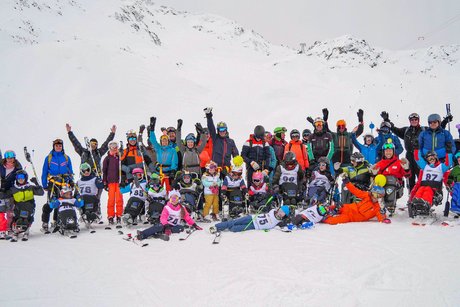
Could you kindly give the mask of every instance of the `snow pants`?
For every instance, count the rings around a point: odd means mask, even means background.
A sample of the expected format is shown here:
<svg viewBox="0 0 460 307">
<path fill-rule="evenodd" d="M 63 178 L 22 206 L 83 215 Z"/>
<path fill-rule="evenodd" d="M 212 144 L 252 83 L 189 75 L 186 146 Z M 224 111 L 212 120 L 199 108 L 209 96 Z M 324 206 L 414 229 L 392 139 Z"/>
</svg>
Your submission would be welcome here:
<svg viewBox="0 0 460 307">
<path fill-rule="evenodd" d="M 49 205 L 49 203 L 45 203 L 43 206 L 42 210 L 42 214 L 41 218 L 43 223 L 49 223 L 50 217 L 51 212 L 53 212 L 53 221 L 55 222 L 57 221 L 58 211 L 57 209 L 53 210 Z M 53 198 L 58 198 L 59 196 L 59 189 L 55 187 L 54 188 L 48 189 L 47 195 L 47 199 L 49 200 Z"/>
<path fill-rule="evenodd" d="M 13 217 L 13 213 L 14 203 L 12 199 L 6 198 L 0 200 L 0 232 L 6 231 L 10 229 Z"/>
<path fill-rule="evenodd" d="M 359 212 L 357 204 L 353 203 L 351 204 L 344 204 L 344 206 L 339 210 L 339 214 L 334 216 L 329 217 L 324 220 L 324 223 L 332 225 L 340 224 L 341 223 L 358 222 L 362 222 L 367 221 L 374 217 L 375 216 L 369 217 L 364 216 Z"/>
<path fill-rule="evenodd" d="M 429 203 L 431 206 L 433 200 L 435 189 L 432 188 L 428 186 L 420 186 L 415 193 L 414 198 L 417 198 L 422 199 Z"/>
<path fill-rule="evenodd" d="M 253 217 L 250 215 L 242 217 L 236 219 L 232 219 L 224 222 L 217 223 L 215 226 L 218 232 L 219 231 L 225 230 L 227 229 L 231 231 L 232 232 L 241 232 L 247 230 L 254 230 L 255 228 L 253 221 Z"/>
<path fill-rule="evenodd" d="M 113 218 L 114 216 L 119 217 L 121 217 L 123 213 L 123 197 L 121 193 L 120 188 L 118 183 L 109 183 L 108 186 L 108 194 L 107 213 L 107 217 L 109 218 Z"/>
<path fill-rule="evenodd" d="M 155 235 L 156 234 L 163 233 L 164 229 L 164 225 L 160 224 L 156 224 L 140 232 L 140 239 L 142 240 Z M 177 226 L 172 226 L 171 229 L 172 233 L 179 233 L 183 231 L 184 230 L 184 226 L 180 225 L 175 225 Z"/>
<path fill-rule="evenodd" d="M 452 195 L 451 206 L 450 210 L 456 213 L 460 213 L 460 182 L 454 183 Z"/>
<path fill-rule="evenodd" d="M 207 214 L 208 215 L 210 209 L 212 208 L 212 213 L 217 215 L 219 212 L 219 195 L 217 194 L 210 194 L 204 196 L 205 200 L 205 204 L 203 210 L 203 216 L 204 218 Z"/>
</svg>

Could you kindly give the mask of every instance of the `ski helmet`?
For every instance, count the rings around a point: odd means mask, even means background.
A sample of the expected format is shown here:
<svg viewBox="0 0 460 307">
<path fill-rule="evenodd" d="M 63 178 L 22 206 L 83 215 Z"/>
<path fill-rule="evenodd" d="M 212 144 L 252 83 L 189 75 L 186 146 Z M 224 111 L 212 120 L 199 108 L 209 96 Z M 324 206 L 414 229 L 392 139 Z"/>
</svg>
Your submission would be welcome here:
<svg viewBox="0 0 460 307">
<path fill-rule="evenodd" d="M 279 211 L 281 211 L 286 215 L 284 216 L 289 216 L 290 214 L 290 210 L 289 206 L 285 205 L 284 205 L 280 207 Z"/>
<path fill-rule="evenodd" d="M 434 151 L 429 151 L 425 156 L 425 158 L 427 161 L 429 157 L 434 157 L 437 161 L 438 159 L 438 157 L 436 152 Z"/>
<path fill-rule="evenodd" d="M 263 126 L 259 125 L 257 125 L 254 129 L 254 137 L 258 139 L 263 139 L 265 135 L 265 130 Z"/>
<path fill-rule="evenodd" d="M 370 191 L 373 195 L 374 197 L 379 198 L 383 197 L 385 194 L 385 189 L 383 187 L 376 185 L 374 185 L 371 189 Z"/>
<path fill-rule="evenodd" d="M 80 166 L 80 173 L 83 175 L 86 171 L 90 171 L 91 173 L 91 167 L 86 161 L 84 164 L 83 162 Z"/>
<path fill-rule="evenodd" d="M 5 150 L 4 157 L 5 159 L 10 158 L 16 158 L 16 155 L 14 151 L 12 150 L 7 150 L 6 152 Z"/>
<path fill-rule="evenodd" d="M 171 190 L 169 193 L 168 198 L 169 196 L 169 201 L 174 205 L 178 204 L 181 198 L 181 195 L 179 191 L 175 190 Z"/>
<path fill-rule="evenodd" d="M 155 173 L 152 173 L 150 177 L 150 182 L 151 186 L 155 188 L 159 187 L 161 183 L 161 179 L 159 175 Z"/>
<path fill-rule="evenodd" d="M 233 166 L 231 170 L 231 173 L 236 175 L 241 176 L 243 171 L 243 170 L 242 166 Z"/>
<path fill-rule="evenodd" d="M 54 140 L 53 141 L 53 147 L 56 145 L 62 145 L 63 147 L 63 140 L 58 138 Z"/>
<path fill-rule="evenodd" d="M 191 173 L 189 171 L 185 171 L 183 172 L 181 177 L 182 181 L 183 182 L 187 184 L 191 183 L 192 179 Z"/>
<path fill-rule="evenodd" d="M 460 158 L 460 151 L 455 154 L 455 158 L 458 158 L 456 159 Z"/>
<path fill-rule="evenodd" d="M 287 132 L 287 129 L 284 127 L 276 127 L 274 130 L 274 134 L 279 134 Z"/>
<path fill-rule="evenodd" d="M 385 143 L 382 147 L 383 150 L 389 149 L 393 149 L 391 150 L 395 151 L 395 147 L 393 143 L 388 141 L 391 141 L 391 139 L 390 139 L 386 141 L 388 142 L 387 143 Z"/>
<path fill-rule="evenodd" d="M 136 169 L 135 167 L 132 171 L 133 176 L 134 175 L 141 174 L 143 175 L 144 173 L 143 169 L 138 167 Z"/>
<path fill-rule="evenodd" d="M 135 130 L 133 129 L 131 129 L 127 131 L 126 136 L 128 141 L 133 139 L 137 141 L 137 134 Z"/>
<path fill-rule="evenodd" d="M 292 131 L 291 129 L 290 135 L 291 139 L 295 137 L 300 138 L 300 133 L 297 129 L 293 129 Z"/>
<path fill-rule="evenodd" d="M 346 127 L 346 121 L 342 119 L 340 121 L 339 119 L 336 123 L 337 128 L 338 127 L 342 126 Z"/>
<path fill-rule="evenodd" d="M 363 163 L 365 159 L 363 155 L 359 152 L 354 152 L 351 156 L 350 158 L 352 162 L 353 161 L 357 163 Z"/>
<path fill-rule="evenodd" d="M 409 120 L 415 119 L 419 120 L 420 118 L 419 114 L 415 113 L 411 113 L 408 117 Z"/>
<path fill-rule="evenodd" d="M 302 137 L 305 138 L 309 137 L 309 134 L 310 136 L 312 132 L 310 131 L 312 130 L 307 129 L 304 129 L 302 133 Z"/>
<path fill-rule="evenodd" d="M 326 166 L 329 166 L 330 162 L 328 158 L 323 156 L 324 157 L 320 157 L 318 160 L 318 165 L 322 163 L 326 164 Z"/>
<path fill-rule="evenodd" d="M 320 125 L 318 124 L 324 125 L 324 120 L 320 117 L 316 117 L 314 120 L 314 124 L 315 126 Z"/>
<path fill-rule="evenodd" d="M 17 186 L 18 185 L 24 185 L 28 180 L 28 175 L 26 171 L 24 170 L 18 170 L 16 173 L 16 177 L 15 177 Z M 21 184 L 19 183 L 19 179 L 20 180 L 22 179 L 25 181 Z"/>
<path fill-rule="evenodd" d="M 166 129 L 167 133 L 176 133 L 176 128 L 175 128 L 171 126 Z"/>
<path fill-rule="evenodd" d="M 63 196 L 67 193 L 72 193 L 73 191 L 72 187 L 69 186 L 71 185 L 67 185 L 67 184 L 63 186 L 60 191 L 60 195 Z"/>
<path fill-rule="evenodd" d="M 214 170 L 217 169 L 217 164 L 213 161 L 212 160 L 208 162 L 205 167 L 206 167 L 207 170 L 214 169 Z"/>
<path fill-rule="evenodd" d="M 390 132 L 391 128 L 391 124 L 389 122 L 385 121 L 383 121 L 380 126 L 379 132 L 380 131 L 384 134 L 388 134 Z"/>
<path fill-rule="evenodd" d="M 440 125 L 441 121 L 441 116 L 438 114 L 432 114 L 428 116 L 428 124 L 432 123 L 430 122 L 434 122 L 437 121 Z"/>
<path fill-rule="evenodd" d="M 114 150 L 114 149 L 118 149 L 118 143 L 113 141 L 114 142 L 110 142 L 108 145 L 109 149 Z"/>
<path fill-rule="evenodd" d="M 296 161 L 296 156 L 294 152 L 290 151 L 287 151 L 285 155 L 283 160 L 285 163 L 294 162 Z"/>
<path fill-rule="evenodd" d="M 188 141 L 192 141 L 194 143 L 196 142 L 196 138 L 193 133 L 189 133 L 189 135 L 188 133 L 185 139 L 186 143 Z"/>
<path fill-rule="evenodd" d="M 374 140 L 374 136 L 371 134 L 365 134 L 363 137 L 364 141 L 366 141 L 366 138 L 371 138 L 371 142 L 375 141 Z"/>
<path fill-rule="evenodd" d="M 226 123 L 221 121 L 222 122 L 217 123 L 216 130 L 217 128 L 217 132 L 225 132 L 229 129 L 228 128 Z"/>
<path fill-rule="evenodd" d="M 264 138 L 267 139 L 268 137 L 268 141 L 271 141 L 273 137 L 272 133 L 268 131 L 265 131 L 265 133 Z"/>
<path fill-rule="evenodd" d="M 256 183 L 262 182 L 264 178 L 264 174 L 262 172 L 258 171 L 256 172 L 254 172 L 252 176 L 252 181 Z"/>
</svg>

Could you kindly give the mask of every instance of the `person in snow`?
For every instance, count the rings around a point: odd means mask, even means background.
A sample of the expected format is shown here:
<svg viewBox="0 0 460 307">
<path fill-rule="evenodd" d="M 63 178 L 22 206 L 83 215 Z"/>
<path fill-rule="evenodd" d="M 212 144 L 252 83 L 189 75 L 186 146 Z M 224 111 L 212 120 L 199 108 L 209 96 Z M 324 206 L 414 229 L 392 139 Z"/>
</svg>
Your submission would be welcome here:
<svg viewBox="0 0 460 307">
<path fill-rule="evenodd" d="M 185 145 L 182 141 L 178 141 L 178 145 L 182 158 L 182 168 L 178 168 L 183 171 L 187 171 L 191 173 L 196 173 L 199 177 L 201 174 L 200 159 L 200 155 L 206 145 L 206 136 L 200 123 L 197 123 L 195 126 L 197 132 L 200 136 L 200 140 L 198 141 L 193 133 L 189 133 L 185 138 Z M 178 140 L 181 140 L 181 129 L 177 129 L 176 136 Z M 199 144 L 197 147 L 197 143 Z"/>
<path fill-rule="evenodd" d="M 269 145 L 270 157 L 269 168 L 270 166 L 271 170 L 268 176 L 269 178 L 269 184 L 271 185 L 273 180 L 274 172 L 275 169 L 277 165 L 277 159 L 275 151 L 272 145 L 271 145 L 273 141 L 273 135 L 268 131 L 266 131 L 265 134 L 265 143 Z"/>
<path fill-rule="evenodd" d="M 134 178 L 132 174 L 132 170 L 136 168 L 142 168 L 146 174 L 147 169 L 151 171 L 155 168 L 149 155 L 146 154 L 144 146 L 140 146 L 138 139 L 137 133 L 132 129 L 126 133 L 127 145 L 123 152 L 121 156 L 122 176 L 120 186 L 123 188 L 132 182 Z"/>
<path fill-rule="evenodd" d="M 361 153 L 356 152 L 351 155 L 351 166 L 337 168 L 336 174 L 346 173 L 351 182 L 358 188 L 362 190 L 367 190 L 370 188 L 371 180 L 370 164 L 366 161 L 364 157 Z M 342 202 L 349 203 L 353 201 L 353 195 L 343 185 L 342 190 Z"/>
<path fill-rule="evenodd" d="M 330 163 L 328 159 L 324 157 L 318 158 L 318 163 L 312 168 L 307 171 L 306 175 L 308 182 L 309 180 L 306 198 L 307 204 L 314 205 L 318 203 L 322 203 L 326 202 L 327 196 L 332 193 L 331 189 L 334 185 L 335 179 L 331 174 L 330 169 Z"/>
<path fill-rule="evenodd" d="M 325 122 L 323 118 L 317 117 L 314 121 L 310 116 L 306 119 L 314 125 L 314 129 L 313 133 L 309 136 L 308 149 L 307 147 L 308 153 L 309 162 L 311 165 L 315 164 L 320 157 L 325 157 L 331 160 L 334 152 L 334 144 L 332 135 L 326 129 L 324 125 Z M 323 110 L 323 114 L 327 111 Z"/>
<path fill-rule="evenodd" d="M 108 146 L 109 146 L 109 151 L 108 155 L 104 158 L 102 170 L 103 174 L 103 179 L 104 189 L 108 191 L 107 212 L 107 216 L 109 225 L 114 225 L 114 218 L 116 217 L 117 221 L 117 225 L 121 223 L 121 217 L 123 213 L 123 198 L 122 194 L 120 190 L 121 174 L 120 164 L 121 164 L 120 158 L 121 154 L 117 142 L 110 142 Z"/>
<path fill-rule="evenodd" d="M 16 178 L 12 187 L 4 192 L 0 192 L 0 198 L 4 199 L 12 197 L 14 202 L 14 215 L 13 213 L 11 228 L 13 232 L 13 239 L 18 236 L 19 233 L 23 233 L 24 237 L 28 238 L 30 228 L 34 220 L 35 206 L 36 208 L 34 196 L 40 196 L 44 195 L 44 189 L 38 184 L 38 180 L 34 177 L 30 180 L 34 185 L 29 184 L 28 179 L 28 174 L 23 170 L 18 170 L 16 173 Z M 7 220 L 5 219 L 0 220 L 0 239 L 5 239 L 6 235 L 6 230 L 8 229 Z M 0 211 L 0 217 L 4 214 Z"/>
<path fill-rule="evenodd" d="M 395 146 L 392 142 L 383 144 L 383 159 L 378 162 L 369 169 L 373 175 L 381 174 L 387 176 L 392 176 L 396 177 L 401 185 L 403 184 L 403 178 L 406 178 L 410 176 L 410 168 L 408 160 L 404 158 L 399 159 L 395 153 Z"/>
<path fill-rule="evenodd" d="M 309 137 L 311 134 L 311 130 L 309 129 L 304 129 L 302 133 L 302 143 L 306 146 L 307 146 L 309 141 Z"/>
<path fill-rule="evenodd" d="M 176 151 L 178 158 L 178 165 L 177 169 L 179 170 L 183 168 L 182 154 L 181 152 L 178 144 L 181 142 L 181 138 L 179 137 L 178 133 L 181 129 L 183 123 L 182 119 L 178 119 L 177 122 L 177 128 L 175 128 L 171 126 L 167 128 L 161 128 L 162 133 L 166 134 L 168 137 L 170 144 Z"/>
<path fill-rule="evenodd" d="M 144 171 L 140 168 L 135 168 L 132 172 L 134 179 L 130 186 L 130 196 L 127 203 L 123 213 L 122 219 L 125 225 L 136 225 L 138 217 L 142 222 L 142 216 L 145 211 L 145 207 L 149 205 L 146 204 L 147 200 L 147 190 L 146 186 L 147 182 L 144 178 Z"/>
<path fill-rule="evenodd" d="M 374 140 L 375 139 L 373 135 L 371 134 L 365 134 L 363 137 L 364 142 L 362 144 L 358 142 L 357 138 L 355 134 L 351 134 L 351 138 L 354 145 L 364 157 L 364 159 L 369 162 L 368 163 L 372 165 L 376 163 L 377 161 L 377 145 Z"/>
<path fill-rule="evenodd" d="M 0 192 L 6 193 L 10 191 L 14 184 L 16 177 L 18 171 L 22 170 L 22 166 L 20 162 L 16 159 L 16 153 L 12 150 L 8 150 L 4 152 L 4 157 L 1 161 L 0 166 Z M 13 211 L 14 203 L 12 197 L 8 194 L 4 194 L 4 197 L 0 197 L 0 232 L 5 232 L 10 230 L 11 223 L 13 216 Z"/>
<path fill-rule="evenodd" d="M 50 205 L 50 200 L 60 196 L 60 189 L 65 186 L 74 184 L 73 177 L 73 172 L 71 159 L 65 154 L 62 139 L 55 139 L 53 142 L 53 148 L 44 161 L 42 172 L 42 180 L 43 188 L 48 191 L 47 196 L 48 202 L 43 205 L 41 218 L 42 220 L 42 231 L 47 232 L 49 228 L 48 224 L 50 219 L 50 215 L 53 209 Z M 54 225 L 57 220 L 57 210 L 54 210 L 53 217 Z"/>
<path fill-rule="evenodd" d="M 72 230 L 75 232 L 79 232 L 79 229 L 77 221 L 77 217 L 76 208 L 83 208 L 84 203 L 79 194 L 73 195 L 73 188 L 68 185 L 64 185 L 60 190 L 60 197 L 56 199 L 55 197 L 50 203 L 50 208 L 58 210 L 58 218 L 56 226 L 53 232 L 60 230 L 62 235 L 64 230 Z M 68 220 L 73 220 L 73 223 L 72 223 Z"/>
<path fill-rule="evenodd" d="M 353 222 L 365 222 L 377 217 L 379 222 L 388 223 L 392 222 L 388 219 L 387 219 L 384 213 L 381 213 L 381 207 L 380 203 L 385 194 L 385 189 L 379 186 L 373 186 L 370 191 L 363 191 L 355 187 L 349 180 L 348 176 L 345 173 L 341 175 L 343 177 L 343 181 L 348 190 L 357 197 L 360 201 L 356 203 L 345 204 L 339 208 L 338 215 L 328 216 L 324 221 L 324 223 L 332 225 Z"/>
<path fill-rule="evenodd" d="M 273 148 L 275 152 L 275 156 L 277 161 L 277 165 L 279 165 L 283 159 L 284 158 L 285 148 L 287 142 L 285 139 L 285 134 L 288 130 L 284 127 L 276 127 L 274 130 L 274 135 L 271 143 L 270 144 Z"/>
<path fill-rule="evenodd" d="M 200 160 L 200 166 L 203 174 L 206 170 L 206 166 L 211 160 L 213 148 L 213 145 L 212 140 L 209 133 L 209 129 L 206 127 L 202 128 L 202 129 L 205 136 L 205 146 L 203 150 L 201 152 L 199 156 Z M 198 143 L 198 147 L 202 144 Z M 201 135 L 198 139 L 199 140 L 201 139 Z"/>
<path fill-rule="evenodd" d="M 161 184 L 161 179 L 159 175 L 155 173 L 152 173 L 146 187 L 148 195 L 147 199 L 148 203 L 148 207 L 146 211 L 147 213 L 147 220 L 150 224 L 154 224 L 159 222 L 159 218 L 165 204 L 166 203 L 167 193 L 166 189 Z"/>
<path fill-rule="evenodd" d="M 229 138 L 228 129 L 226 122 L 221 122 L 217 123 L 217 128 L 214 124 L 212 110 L 212 108 L 208 107 L 204 109 L 207 120 L 207 125 L 213 144 L 212 161 L 216 162 L 218 166 L 222 169 L 221 175 L 224 176 L 228 171 L 231 166 L 231 158 L 239 155 L 239 152 L 233 139 Z"/>
<path fill-rule="evenodd" d="M 104 188 L 104 184 L 101 178 L 96 176 L 93 171 L 89 163 L 86 162 L 80 165 L 80 170 L 81 178 L 77 181 L 77 185 L 84 203 L 81 216 L 83 220 L 87 226 L 96 220 L 100 221 L 102 217 L 101 218 L 100 211 L 100 198 L 101 192 Z"/>
<path fill-rule="evenodd" d="M 380 129 L 378 129 L 378 135 L 374 142 L 376 143 L 377 147 L 377 161 L 381 160 L 383 157 L 383 148 L 384 144 L 389 143 L 389 139 L 394 144 L 395 148 L 395 154 L 398 158 L 403 151 L 403 148 L 400 142 L 398 137 L 392 133 L 391 132 L 391 124 L 387 121 L 383 121 L 380 126 Z"/>
<path fill-rule="evenodd" d="M 116 130 L 116 126 L 114 125 L 111 127 L 110 132 L 105 142 L 98 149 L 98 142 L 95 138 L 91 138 L 89 142 L 90 149 L 83 147 L 74 134 L 72 130 L 71 125 L 67 122 L 66 127 L 69 139 L 78 155 L 81 157 L 81 164 L 88 163 L 92 167 L 92 171 L 96 176 L 101 177 L 101 160 L 103 156 L 107 153 L 108 149 L 108 145 L 114 138 Z"/>
<path fill-rule="evenodd" d="M 150 117 L 150 133 L 149 138 L 155 149 L 157 156 L 157 161 L 156 172 L 159 173 L 162 180 L 162 185 L 165 184 L 166 186 L 166 190 L 170 192 L 172 182 L 178 169 L 178 156 L 175 143 L 171 143 L 167 134 L 160 135 L 160 143 L 158 143 L 155 132 L 156 117 Z"/>
<path fill-rule="evenodd" d="M 275 194 L 282 193 L 283 197 L 284 203 L 288 205 L 296 205 L 299 198 L 301 194 L 302 196 L 304 190 L 305 180 L 304 172 L 299 165 L 293 152 L 287 152 L 281 164 L 277 166 L 273 180 L 273 191 Z"/>
<path fill-rule="evenodd" d="M 415 158 L 421 169 L 422 169 L 420 162 L 427 154 L 428 152 L 435 151 L 441 162 L 445 162 L 445 159 L 448 159 L 449 166 L 451 166 L 452 158 L 456 151 L 455 144 L 452 136 L 450 132 L 446 130 L 441 127 L 441 118 L 439 114 L 431 114 L 428 118 L 429 127 L 420 133 L 418 140 L 419 144 L 419 150 L 415 152 Z"/>
<path fill-rule="evenodd" d="M 286 144 L 285 149 L 285 154 L 288 152 L 292 152 L 295 154 L 298 164 L 302 170 L 303 171 L 304 171 L 310 167 L 307 151 L 305 146 L 300 139 L 300 133 L 297 129 L 293 129 L 290 133 L 291 140 Z"/>
<path fill-rule="evenodd" d="M 209 214 L 209 210 L 212 210 L 211 216 L 214 221 L 218 221 L 219 207 L 219 190 L 222 183 L 218 169 L 217 165 L 214 161 L 210 161 L 206 166 L 206 171 L 201 178 L 202 184 L 204 187 L 204 195 L 205 203 L 202 214 L 204 218 Z"/>
<path fill-rule="evenodd" d="M 458 215 L 460 214 L 460 151 L 456 153 L 455 157 L 457 161 L 457 165 L 451 170 L 448 176 L 447 183 L 446 187 L 451 195 L 452 195 L 451 206 L 450 210 Z"/>
<path fill-rule="evenodd" d="M 254 133 L 250 135 L 248 140 L 244 144 L 241 152 L 241 156 L 246 164 L 246 171 L 248 187 L 252 184 L 252 174 L 255 172 L 260 171 L 264 172 L 267 176 L 272 169 L 270 166 L 270 149 L 269 145 L 265 141 L 265 130 L 263 126 L 257 125 L 254 129 Z"/>
<path fill-rule="evenodd" d="M 245 216 L 235 219 L 231 219 L 227 221 L 218 223 L 216 225 L 209 228 L 210 233 L 213 234 L 227 229 L 232 232 L 240 232 L 250 230 L 267 230 L 272 229 L 277 226 L 283 227 L 287 224 L 290 213 L 289 206 L 284 205 L 279 208 L 270 210 L 268 213 L 255 215 L 249 215 Z"/>
<path fill-rule="evenodd" d="M 175 190 L 169 191 L 169 200 L 163 209 L 161 215 L 160 219 L 160 223 L 152 226 L 142 231 L 138 231 L 137 236 L 137 240 L 143 240 L 152 237 L 158 238 L 160 237 L 166 240 L 169 240 L 169 236 L 173 233 L 179 233 L 184 231 L 184 226 L 182 221 L 184 221 L 193 228 L 197 230 L 202 230 L 202 228 L 196 224 L 194 220 L 190 216 L 188 212 L 185 208 L 180 202 L 181 196 L 179 192 Z"/>
</svg>

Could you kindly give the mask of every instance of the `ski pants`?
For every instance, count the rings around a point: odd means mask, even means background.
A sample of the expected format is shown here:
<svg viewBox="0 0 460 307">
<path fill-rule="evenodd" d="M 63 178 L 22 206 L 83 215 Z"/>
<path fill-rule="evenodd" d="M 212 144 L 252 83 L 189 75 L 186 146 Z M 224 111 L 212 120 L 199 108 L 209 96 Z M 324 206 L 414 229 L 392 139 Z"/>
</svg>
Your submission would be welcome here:
<svg viewBox="0 0 460 307">
<path fill-rule="evenodd" d="M 217 194 L 210 194 L 204 196 L 205 200 L 205 203 L 203 211 L 203 216 L 204 218 L 207 214 L 208 215 L 210 209 L 212 208 L 212 213 L 217 215 L 219 212 L 219 195 Z"/>
<path fill-rule="evenodd" d="M 122 194 L 120 190 L 119 183 L 109 183 L 108 186 L 108 192 L 107 213 L 107 217 L 109 218 L 113 218 L 114 216 L 121 217 L 123 213 L 123 198 Z"/>
<path fill-rule="evenodd" d="M 50 215 L 52 211 L 53 213 L 53 221 L 56 222 L 57 220 L 58 210 L 56 209 L 53 210 L 49 205 L 49 203 L 48 202 L 43 205 L 41 218 L 43 223 L 49 223 L 50 219 Z M 48 189 L 47 194 L 47 199 L 50 200 L 53 198 L 58 198 L 59 196 L 59 189 L 55 187 L 53 188 Z"/>
<path fill-rule="evenodd" d="M 215 226 L 218 232 L 219 231 L 225 230 L 227 229 L 231 231 L 232 232 L 241 232 L 247 230 L 254 230 L 255 228 L 253 221 L 253 217 L 250 215 L 242 217 L 235 219 L 230 220 L 223 222 L 217 223 Z"/>
<path fill-rule="evenodd" d="M 406 152 L 406 157 L 408 161 L 409 161 L 411 174 L 408 180 L 409 182 L 409 193 L 413 189 L 416 183 L 418 175 L 420 171 L 420 169 L 418 165 L 415 160 L 414 156 L 414 152 Z"/>
<path fill-rule="evenodd" d="M 156 224 L 140 232 L 140 239 L 147 239 L 147 238 L 156 234 L 163 233 L 165 228 L 164 225 L 160 224 Z M 172 233 L 179 233 L 183 231 L 184 230 L 184 226 L 180 225 L 175 225 L 177 226 L 172 226 L 171 229 Z"/>
<path fill-rule="evenodd" d="M 417 198 L 422 199 L 429 203 L 431 207 L 433 199 L 435 191 L 436 190 L 431 187 L 427 186 L 420 186 L 415 193 L 414 198 Z"/>
<path fill-rule="evenodd" d="M 10 198 L 0 199 L 1 204 L 0 205 L 0 232 L 9 230 L 11 227 L 12 222 L 13 218 L 13 213 L 14 203 L 12 199 Z"/>
<path fill-rule="evenodd" d="M 353 203 L 351 204 L 344 204 L 344 206 L 339 210 L 339 214 L 334 216 L 329 217 L 324 220 L 324 223 L 328 224 L 333 225 L 344 223 L 355 222 L 364 222 L 369 220 L 375 216 L 376 215 L 368 217 L 364 216 L 358 211 L 358 207 L 357 204 Z"/>
</svg>

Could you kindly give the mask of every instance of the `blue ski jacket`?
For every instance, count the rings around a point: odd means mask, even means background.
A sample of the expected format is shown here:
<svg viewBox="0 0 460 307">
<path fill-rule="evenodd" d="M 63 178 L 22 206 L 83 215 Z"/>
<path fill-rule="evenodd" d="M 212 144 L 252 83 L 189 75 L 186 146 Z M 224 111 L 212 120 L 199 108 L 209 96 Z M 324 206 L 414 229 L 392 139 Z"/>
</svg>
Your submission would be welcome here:
<svg viewBox="0 0 460 307">
<path fill-rule="evenodd" d="M 42 180 L 43 188 L 46 189 L 48 188 L 48 176 L 52 176 L 65 175 L 73 176 L 73 172 L 71 160 L 64 152 L 57 152 L 53 149 L 47 157 L 46 155 L 44 162 L 42 170 Z"/>
<path fill-rule="evenodd" d="M 452 157 L 456 150 L 455 143 L 452 136 L 450 132 L 440 127 L 434 130 L 429 128 L 421 132 L 418 139 L 419 143 L 419 156 L 423 158 L 427 153 L 431 151 L 435 151 L 439 159 L 443 159 L 447 154 L 449 158 L 449 161 L 452 161 Z"/>
<path fill-rule="evenodd" d="M 370 146 L 363 144 L 359 143 L 354 133 L 351 134 L 352 141 L 354 145 L 360 152 L 364 157 L 366 161 L 373 165 L 377 162 L 377 146 L 374 142 Z"/>
<path fill-rule="evenodd" d="M 157 163 L 163 166 L 163 172 L 173 172 L 177 171 L 178 165 L 178 154 L 176 150 L 176 144 L 172 143 L 165 146 L 161 146 L 158 142 L 154 131 L 150 131 L 149 139 L 154 147 L 156 153 L 157 159 Z"/>
</svg>

